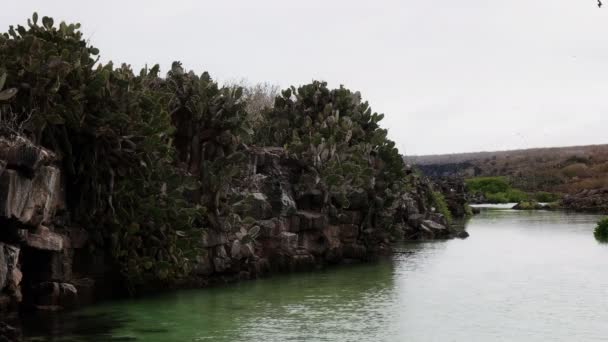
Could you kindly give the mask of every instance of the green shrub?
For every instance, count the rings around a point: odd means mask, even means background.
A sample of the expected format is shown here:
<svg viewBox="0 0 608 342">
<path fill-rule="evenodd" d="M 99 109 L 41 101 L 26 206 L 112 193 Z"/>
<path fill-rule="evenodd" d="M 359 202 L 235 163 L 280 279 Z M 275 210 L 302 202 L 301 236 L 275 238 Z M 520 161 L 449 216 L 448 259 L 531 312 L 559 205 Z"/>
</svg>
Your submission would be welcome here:
<svg viewBox="0 0 608 342">
<path fill-rule="evenodd" d="M 487 202 L 492 203 L 517 203 L 528 199 L 528 195 L 524 192 L 520 190 L 512 188 L 504 177 L 479 177 L 465 180 L 466 187 L 468 192 L 476 194 L 483 194 Z"/>
<path fill-rule="evenodd" d="M 524 192 L 520 190 L 516 189 L 511 189 L 506 192 L 506 197 L 509 203 L 524 201 L 528 199 L 528 195 Z"/>
<path fill-rule="evenodd" d="M 508 191 L 511 187 L 507 181 L 505 177 L 478 177 L 465 180 L 465 183 L 468 191 L 472 193 L 486 193 L 490 194 L 503 193 Z"/>
<path fill-rule="evenodd" d="M 509 200 L 507 196 L 504 192 L 499 192 L 501 193 L 488 193 L 484 195 L 485 199 L 488 203 L 509 203 Z"/>
<path fill-rule="evenodd" d="M 549 203 L 557 201 L 560 199 L 560 196 L 556 194 L 547 192 L 542 192 L 542 191 L 534 194 L 534 199 L 539 202 L 544 203 Z"/>
<path fill-rule="evenodd" d="M 446 219 L 448 223 L 452 223 L 452 216 L 448 206 L 442 193 L 437 191 L 433 191 L 429 194 L 431 194 L 431 202 L 432 204 L 435 208 L 437 212 L 443 215 Z"/>
<path fill-rule="evenodd" d="M 405 187 L 405 165 L 393 141 L 387 139 L 387 130 L 381 128 L 379 124 L 385 115 L 373 112 L 368 103 L 363 101 L 360 93 L 351 91 L 342 86 L 336 89 L 329 89 L 326 82 L 315 81 L 297 88 L 293 86 L 285 90 L 276 98 L 274 108 L 264 115 L 265 125 L 257 132 L 255 141 L 259 144 L 264 145 L 285 147 L 290 155 L 307 165 L 296 186 L 301 192 L 314 188 L 319 189 L 325 193 L 326 200 L 340 209 L 349 207 L 349 194 L 365 192 L 369 198 L 370 205 L 365 224 L 389 222 L 380 216 L 383 210 L 390 207 Z"/>
<path fill-rule="evenodd" d="M 597 226 L 594 231 L 594 235 L 595 237 L 599 242 L 608 243 L 608 218 L 604 218 L 598 222 Z"/>
</svg>

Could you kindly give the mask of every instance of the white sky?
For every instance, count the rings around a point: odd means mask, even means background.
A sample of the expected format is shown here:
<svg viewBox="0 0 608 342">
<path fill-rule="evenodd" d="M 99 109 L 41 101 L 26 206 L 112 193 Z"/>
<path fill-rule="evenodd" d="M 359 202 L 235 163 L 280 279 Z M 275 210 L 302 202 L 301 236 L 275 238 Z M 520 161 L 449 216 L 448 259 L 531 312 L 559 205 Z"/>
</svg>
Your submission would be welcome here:
<svg viewBox="0 0 608 342">
<path fill-rule="evenodd" d="M 307 83 L 314 79 L 327 80 L 331 86 L 344 85 L 354 90 L 360 90 L 375 111 L 385 113 L 384 124 L 404 154 L 427 154 L 534 147 L 608 143 L 608 6 L 598 10 L 595 0 L 513 0 L 499 1 L 477 0 L 388 0 L 358 1 L 354 0 L 182 1 L 78 1 L 18 0 L 5 4 L 0 12 L 0 31 L 7 31 L 9 24 L 24 24 L 34 11 L 59 21 L 80 22 L 85 35 L 101 52 L 103 61 L 128 62 L 138 69 L 145 64 L 159 63 L 165 72 L 173 60 L 181 60 L 186 68 L 199 72 L 207 70 L 220 81 L 245 78 L 252 82 L 269 82 L 285 86 Z"/>
</svg>

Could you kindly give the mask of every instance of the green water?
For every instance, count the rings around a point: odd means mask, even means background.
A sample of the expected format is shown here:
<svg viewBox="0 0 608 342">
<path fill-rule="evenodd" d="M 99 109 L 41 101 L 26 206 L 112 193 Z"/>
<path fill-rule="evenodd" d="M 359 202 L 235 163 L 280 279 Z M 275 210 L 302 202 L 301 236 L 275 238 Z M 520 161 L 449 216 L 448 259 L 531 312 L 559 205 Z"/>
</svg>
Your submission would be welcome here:
<svg viewBox="0 0 608 342">
<path fill-rule="evenodd" d="M 185 291 L 145 299 L 106 303 L 58 317 L 50 327 L 31 329 L 47 331 L 31 334 L 42 340 L 67 341 L 415 341 L 608 341 L 608 246 L 596 243 L 591 232 L 599 216 L 563 212 L 491 210 L 474 217 L 466 226 L 472 237 L 465 240 L 415 243 L 398 246 L 399 253 L 386 260 L 372 264 L 339 267 L 320 272 L 281 276 L 219 288 Z"/>
</svg>

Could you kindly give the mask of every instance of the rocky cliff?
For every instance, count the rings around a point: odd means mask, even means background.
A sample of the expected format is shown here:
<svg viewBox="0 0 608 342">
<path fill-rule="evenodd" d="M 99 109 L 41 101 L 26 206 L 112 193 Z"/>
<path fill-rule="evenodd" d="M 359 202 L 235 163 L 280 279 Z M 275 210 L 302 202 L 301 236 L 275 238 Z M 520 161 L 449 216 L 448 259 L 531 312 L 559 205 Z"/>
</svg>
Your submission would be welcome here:
<svg viewBox="0 0 608 342">
<path fill-rule="evenodd" d="M 376 200 L 364 192 L 351 193 L 349 210 L 337 211 L 325 201 L 323 192 L 315 189 L 299 189 L 296 185 L 304 166 L 288 156 L 282 148 L 257 148 L 250 150 L 248 176 L 238 181 L 228 196 L 235 213 L 229 217 L 220 217 L 220 229 L 207 229 L 200 232 L 200 247 L 196 265 L 191 275 L 181 281 L 182 286 L 202 286 L 213 283 L 255 278 L 271 272 L 305 270 L 338 263 L 370 260 L 390 251 L 390 242 L 399 239 L 451 238 L 457 234 L 448 227 L 446 218 L 436 212 L 427 200 L 431 185 L 422 179 L 414 178 L 411 189 L 385 213 L 398 222 L 391 230 L 375 229 L 376 222 L 369 222 L 374 216 L 370 214 L 370 201 Z M 17 309 L 58 310 L 89 301 L 109 286 L 103 280 L 110 275 L 112 266 L 97 248 L 95 234 L 82 227 L 72 227 L 64 199 L 64 186 L 58 158 L 51 152 L 33 144 L 24 137 L 0 137 L 0 280 L 0 310 L 5 313 Z"/>
</svg>

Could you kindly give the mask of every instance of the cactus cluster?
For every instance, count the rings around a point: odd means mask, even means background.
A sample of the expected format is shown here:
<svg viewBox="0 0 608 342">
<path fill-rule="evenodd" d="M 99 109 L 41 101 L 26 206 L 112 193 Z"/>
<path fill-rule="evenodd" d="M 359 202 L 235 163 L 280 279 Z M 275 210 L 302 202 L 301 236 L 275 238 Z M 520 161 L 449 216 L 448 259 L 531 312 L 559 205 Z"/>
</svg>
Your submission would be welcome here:
<svg viewBox="0 0 608 342">
<path fill-rule="evenodd" d="M 171 94 L 168 105 L 175 131 L 175 145 L 178 152 L 178 161 L 184 164 L 188 171 L 197 176 L 201 182 L 200 201 L 208 207 L 211 215 L 227 214 L 222 202 L 223 194 L 234 177 L 239 175 L 246 158 L 238 149 L 243 140 L 247 141 L 252 133 L 248 125 L 243 98 L 243 89 L 239 87 L 219 87 L 206 72 L 199 76 L 192 72 L 185 72 L 180 62 L 174 62 L 163 83 L 167 93 Z M 217 219 L 211 219 L 212 224 L 216 223 Z"/>
<path fill-rule="evenodd" d="M 301 177 L 301 187 L 307 188 L 314 187 L 325 191 L 327 203 L 342 208 L 347 208 L 350 204 L 348 198 L 354 192 L 366 191 L 372 202 L 369 221 L 374 221 L 384 208 L 388 208 L 404 189 L 404 163 L 393 142 L 387 138 L 387 130 L 380 127 L 379 123 L 383 118 L 383 114 L 374 113 L 367 102 L 362 101 L 361 93 L 351 91 L 342 86 L 336 89 L 328 89 L 327 83 L 316 81 L 298 88 L 292 87 L 285 90 L 276 99 L 274 109 L 267 114 L 267 131 L 260 134 L 267 139 L 260 142 L 270 145 L 285 146 L 291 154 L 308 165 L 307 174 Z"/>
<path fill-rule="evenodd" d="M 8 105 L 19 120 L 24 121 L 31 116 L 24 133 L 36 143 L 51 149 L 61 155 L 67 188 L 66 197 L 73 221 L 88 228 L 99 245 L 111 252 L 125 277 L 133 284 L 150 278 L 161 279 L 178 276 L 188 272 L 190 256 L 196 252 L 193 241 L 204 209 L 185 200 L 183 194 L 186 186 L 194 183 L 188 174 L 175 165 L 175 151 L 172 141 L 173 126 L 167 107 L 167 97 L 156 66 L 134 74 L 128 65 L 98 64 L 98 50 L 85 41 L 78 24 L 55 24 L 51 18 L 43 17 L 40 24 L 36 13 L 26 26 L 10 27 L 7 33 L 0 35 L 0 69 L 7 74 L 7 86 L 20 89 Z"/>
</svg>

